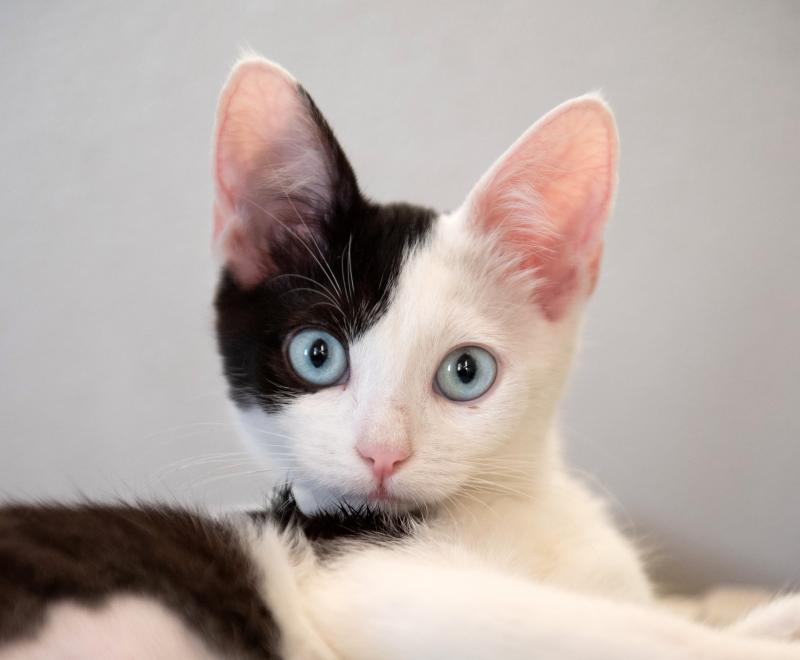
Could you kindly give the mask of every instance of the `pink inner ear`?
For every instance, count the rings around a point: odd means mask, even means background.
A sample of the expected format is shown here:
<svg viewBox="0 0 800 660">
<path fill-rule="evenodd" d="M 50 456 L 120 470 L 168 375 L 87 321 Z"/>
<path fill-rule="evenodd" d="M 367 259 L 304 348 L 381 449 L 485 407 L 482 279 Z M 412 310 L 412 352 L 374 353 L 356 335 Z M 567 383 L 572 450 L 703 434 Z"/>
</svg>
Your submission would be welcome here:
<svg viewBox="0 0 800 660">
<path fill-rule="evenodd" d="M 554 320 L 561 317 L 579 293 L 590 294 L 596 280 L 602 248 L 602 230 L 611 207 L 615 180 L 617 150 L 616 131 L 612 115 L 601 99 L 589 96 L 576 99 L 559 106 L 528 130 L 485 175 L 471 195 L 471 215 L 478 227 L 499 237 L 501 246 L 515 254 L 517 267 L 535 272 L 537 279 L 536 299 L 548 317 Z"/>
<path fill-rule="evenodd" d="M 217 193 L 214 208 L 214 240 L 226 263 L 241 284 L 246 287 L 255 285 L 271 272 L 273 265 L 270 251 L 277 235 L 298 234 L 309 231 L 303 212 L 310 214 L 325 204 L 331 193 L 330 170 L 326 154 L 320 143 L 318 128 L 310 116 L 296 80 L 280 66 L 260 58 L 252 58 L 238 64 L 227 82 L 220 99 L 215 142 L 214 173 Z"/>
<path fill-rule="evenodd" d="M 263 59 L 252 59 L 240 63 L 232 73 L 224 89 L 219 103 L 214 170 L 218 193 L 224 211 L 232 211 L 250 183 L 259 165 L 263 165 L 265 155 L 270 153 L 281 136 L 286 134 L 289 122 L 301 111 L 295 81 L 290 74 L 278 66 Z M 215 226 L 215 231 L 223 229 L 226 220 L 223 216 L 220 227 Z"/>
</svg>

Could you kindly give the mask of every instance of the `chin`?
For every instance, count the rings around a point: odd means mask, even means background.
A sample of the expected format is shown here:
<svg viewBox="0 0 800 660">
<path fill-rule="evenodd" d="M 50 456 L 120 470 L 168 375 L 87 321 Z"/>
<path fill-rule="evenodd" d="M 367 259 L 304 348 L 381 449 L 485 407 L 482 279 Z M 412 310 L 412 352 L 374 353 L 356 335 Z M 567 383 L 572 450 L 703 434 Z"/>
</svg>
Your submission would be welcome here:
<svg viewBox="0 0 800 660">
<path fill-rule="evenodd" d="M 426 503 L 403 498 L 399 496 L 384 492 L 372 493 L 363 499 L 363 504 L 373 509 L 377 509 L 390 514 L 395 514 L 410 513 L 425 507 Z"/>
<path fill-rule="evenodd" d="M 399 514 L 412 512 L 430 505 L 430 502 L 405 497 L 390 486 L 388 489 L 374 489 L 370 491 L 336 491 L 313 484 L 295 482 L 292 486 L 292 491 L 298 506 L 302 512 L 309 516 L 316 513 L 337 511 L 343 508 L 361 509 L 366 507 L 375 510 L 379 510 L 389 514 Z"/>
<path fill-rule="evenodd" d="M 361 503 L 373 508 L 392 514 L 401 514 L 418 512 L 427 515 L 437 509 L 440 504 L 458 492 L 458 487 L 444 491 L 439 489 L 434 493 L 421 493 L 422 489 L 418 484 L 416 488 L 412 486 L 403 487 L 399 485 L 390 485 L 388 489 L 374 490 L 367 495 L 361 495 Z"/>
</svg>

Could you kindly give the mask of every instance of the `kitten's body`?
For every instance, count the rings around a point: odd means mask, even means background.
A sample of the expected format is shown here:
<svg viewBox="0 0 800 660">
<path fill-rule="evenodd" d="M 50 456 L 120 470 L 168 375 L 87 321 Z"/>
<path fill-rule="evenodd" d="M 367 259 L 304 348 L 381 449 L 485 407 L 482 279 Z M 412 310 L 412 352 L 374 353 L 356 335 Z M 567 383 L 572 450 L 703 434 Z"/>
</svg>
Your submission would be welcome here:
<svg viewBox="0 0 800 660">
<path fill-rule="evenodd" d="M 713 631 L 661 612 L 554 589 L 500 573 L 458 544 L 434 542 L 412 521 L 385 519 L 365 511 L 305 518 L 284 493 L 266 510 L 251 517 L 240 515 L 214 519 L 195 511 L 147 506 L 0 506 L 0 660 L 120 660 L 139 657 L 151 660 L 420 660 L 505 658 L 509 660 L 549 657 L 561 660 L 617 660 L 621 658 L 671 660 L 798 660 L 800 646 L 757 639 L 765 631 L 783 640 L 796 633 L 800 601 L 786 601 L 739 625 L 748 637 L 736 631 Z"/>
</svg>

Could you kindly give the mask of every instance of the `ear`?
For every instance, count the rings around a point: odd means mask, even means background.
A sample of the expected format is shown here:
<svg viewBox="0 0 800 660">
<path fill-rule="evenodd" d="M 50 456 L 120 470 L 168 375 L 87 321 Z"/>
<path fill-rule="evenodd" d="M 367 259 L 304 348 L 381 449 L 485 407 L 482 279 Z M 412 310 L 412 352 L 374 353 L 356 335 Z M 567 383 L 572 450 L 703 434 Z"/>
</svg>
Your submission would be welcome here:
<svg viewBox="0 0 800 660">
<path fill-rule="evenodd" d="M 358 194 L 354 175 L 332 132 L 309 96 L 291 75 L 278 65 L 257 56 L 241 60 L 233 70 L 222 92 L 219 104 L 215 137 L 214 171 L 216 187 L 214 210 L 214 240 L 226 266 L 241 286 L 249 289 L 279 270 L 281 258 L 291 254 L 308 257 L 323 242 L 324 224 L 351 204 Z"/>
<path fill-rule="evenodd" d="M 612 205 L 616 179 L 617 137 L 614 119 L 608 107 L 599 96 L 590 95 L 574 99 L 559 106 L 531 127 L 494 165 L 480 181 L 467 199 L 466 210 L 468 221 L 472 227 L 495 238 L 502 253 L 510 257 L 511 269 L 531 272 L 529 281 L 534 282 L 534 298 L 549 319 L 557 320 L 576 302 L 591 294 L 596 282 L 602 251 L 602 231 Z"/>
</svg>

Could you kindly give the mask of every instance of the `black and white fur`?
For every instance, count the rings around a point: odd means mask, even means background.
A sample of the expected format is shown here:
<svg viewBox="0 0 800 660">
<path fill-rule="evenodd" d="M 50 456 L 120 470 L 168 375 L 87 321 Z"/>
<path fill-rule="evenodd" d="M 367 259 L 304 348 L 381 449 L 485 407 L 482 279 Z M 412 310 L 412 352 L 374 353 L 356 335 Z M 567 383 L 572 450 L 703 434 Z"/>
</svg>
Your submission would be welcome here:
<svg viewBox="0 0 800 660">
<path fill-rule="evenodd" d="M 311 627 L 301 636 L 302 614 L 292 609 L 294 582 L 310 564 L 320 567 L 358 541 L 362 546 L 394 543 L 412 531 L 411 517 L 391 517 L 365 508 L 354 510 L 346 507 L 310 518 L 299 511 L 288 489 L 278 489 L 264 510 L 215 518 L 194 510 L 149 504 L 9 505 L 0 508 L 0 658 L 219 658 L 284 658 L 291 648 L 325 648 Z M 313 657 L 330 657 L 326 649 Z"/>
<path fill-rule="evenodd" d="M 343 500 L 357 507 L 366 502 L 389 511 L 425 510 L 427 536 L 460 545 L 501 570 L 559 587 L 641 603 L 652 603 L 652 590 L 634 546 L 616 530 L 599 500 L 570 475 L 562 460 L 554 421 L 580 325 L 584 303 L 596 283 L 602 248 L 602 231 L 612 205 L 616 180 L 617 136 L 612 115 L 602 99 L 592 95 L 568 101 L 532 126 L 486 173 L 455 212 L 439 213 L 406 204 L 379 204 L 365 198 L 337 140 L 307 92 L 280 66 L 257 57 L 243 60 L 230 76 L 219 105 L 214 166 L 216 179 L 215 240 L 225 265 L 217 297 L 218 338 L 233 401 L 255 454 L 271 463 L 277 479 L 290 481 L 303 510 L 320 512 Z M 306 327 L 322 328 L 340 339 L 349 353 L 347 380 L 327 388 L 308 387 L 293 371 L 284 348 L 293 332 Z M 465 405 L 446 400 L 432 383 L 438 363 L 460 345 L 478 345 L 494 352 L 499 374 L 488 394 Z M 379 484 L 381 497 L 375 497 L 376 481 L 360 449 L 363 445 L 402 450 L 402 466 Z"/>
<path fill-rule="evenodd" d="M 271 462 L 276 479 L 290 481 L 302 508 L 313 512 L 343 500 L 358 506 L 367 501 L 392 511 L 425 508 L 429 525 L 446 537 L 454 535 L 507 569 L 554 584 L 644 602 L 652 591 L 632 544 L 617 532 L 598 501 L 563 467 L 553 419 L 567 373 L 584 302 L 592 286 L 615 182 L 616 132 L 609 110 L 597 96 L 569 101 L 530 129 L 491 169 L 456 212 L 441 214 L 407 204 L 377 204 L 364 197 L 337 141 L 308 94 L 284 69 L 263 60 L 250 59 L 239 64 L 224 90 L 219 110 L 215 166 L 217 184 L 216 241 L 225 265 L 216 300 L 219 345 L 234 402 L 256 455 Z M 296 329 L 319 326 L 340 339 L 349 352 L 349 377 L 346 383 L 322 389 L 306 386 L 286 360 L 286 343 Z M 432 382 L 438 363 L 455 347 L 465 344 L 484 346 L 498 362 L 498 380 L 485 396 L 464 405 L 438 395 Z M 358 448 L 363 444 L 386 448 L 403 447 L 411 456 L 381 485 L 387 497 L 369 500 L 376 483 Z"/>
<path fill-rule="evenodd" d="M 455 544 L 432 543 L 417 520 L 363 509 L 307 516 L 297 509 L 288 490 L 282 490 L 264 511 L 214 518 L 197 511 L 147 505 L 10 505 L 0 508 L 0 659 L 5 660 L 108 660 L 140 658 L 151 660 L 312 659 L 390 660 L 458 658 L 560 658 L 566 660 L 641 658 L 676 660 L 688 658 L 786 660 L 800 657 L 799 646 L 756 639 L 766 629 L 779 638 L 794 632 L 775 629 L 776 611 L 765 610 L 742 624 L 744 631 L 714 631 L 655 610 L 559 590 L 504 574 Z M 783 601 L 782 620 L 798 620 L 798 602 Z"/>
<path fill-rule="evenodd" d="M 613 194 L 616 136 L 609 111 L 595 96 L 574 100 L 537 123 L 481 180 L 462 207 L 446 215 L 407 205 L 379 205 L 364 198 L 340 147 L 308 95 L 287 72 L 263 59 L 240 62 L 223 94 L 217 136 L 215 230 L 225 265 L 217 297 L 219 341 L 232 394 L 254 445 L 294 486 L 262 513 L 214 518 L 200 512 L 145 506 L 10 506 L 0 509 L 0 658 L 343 658 L 371 660 L 410 658 L 712 658 L 800 658 L 800 646 L 755 638 L 763 631 L 784 639 L 796 633 L 800 612 L 792 599 L 739 625 L 741 631 L 712 631 L 651 607 L 649 585 L 632 546 L 614 529 L 600 503 L 567 474 L 551 425 L 578 329 L 581 305 L 597 279 L 601 231 Z M 487 346 L 495 353 L 501 371 L 490 394 L 464 406 L 443 400 L 432 386 L 431 375 L 445 352 L 463 343 Z M 348 345 L 350 369 L 348 382 L 324 389 L 305 386 L 286 363 L 287 335 L 305 326 L 323 327 Z M 413 445 L 409 461 L 382 485 L 385 497 L 373 500 L 374 480 L 353 447 L 358 442 Z"/>
</svg>

